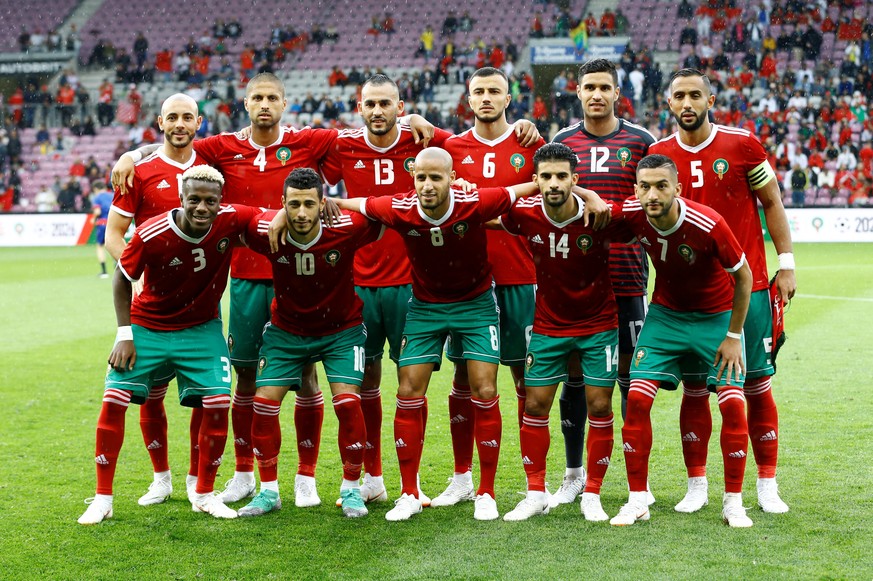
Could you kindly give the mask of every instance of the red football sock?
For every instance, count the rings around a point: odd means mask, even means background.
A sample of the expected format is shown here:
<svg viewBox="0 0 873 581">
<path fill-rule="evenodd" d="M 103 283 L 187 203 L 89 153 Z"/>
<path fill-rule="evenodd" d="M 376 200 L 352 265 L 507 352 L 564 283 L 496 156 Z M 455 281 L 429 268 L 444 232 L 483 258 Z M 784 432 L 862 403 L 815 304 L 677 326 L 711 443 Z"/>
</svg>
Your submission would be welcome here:
<svg viewBox="0 0 873 581">
<path fill-rule="evenodd" d="M 252 405 L 254 396 L 237 393 L 233 394 L 233 400 L 231 412 L 231 417 L 234 440 L 235 459 L 237 472 L 254 472 L 254 457 L 251 440 L 253 409 Z"/>
<path fill-rule="evenodd" d="M 380 388 L 370 390 L 361 390 L 361 407 L 364 417 L 366 433 L 366 441 L 364 453 L 364 464 L 366 472 L 372 476 L 381 476 L 383 471 L 381 453 L 381 431 L 383 416 Z"/>
<path fill-rule="evenodd" d="M 643 492 L 647 490 L 648 468 L 648 463 L 652 445 L 652 427 L 650 414 L 658 388 L 658 383 L 650 380 L 644 380 L 632 379 L 628 398 L 626 419 L 622 431 L 624 446 L 624 454 L 628 476 L 629 490 L 633 492 Z"/>
<path fill-rule="evenodd" d="M 252 446 L 257 461 L 260 478 L 262 482 L 272 482 L 277 481 L 278 463 L 282 437 L 279 414 L 282 402 L 256 396 L 253 401 Z"/>
<path fill-rule="evenodd" d="M 744 389 L 747 405 L 748 423 L 749 433 L 757 467 L 759 478 L 775 478 L 778 455 L 778 415 L 776 403 L 773 397 L 771 386 L 771 377 L 760 378 L 747 380 Z"/>
<path fill-rule="evenodd" d="M 515 389 L 517 400 L 517 413 L 519 428 L 521 428 L 523 424 L 523 419 L 525 414 L 526 398 L 526 388 L 522 379 L 515 387 Z"/>
<path fill-rule="evenodd" d="M 332 401 L 339 425 L 338 434 L 338 442 L 343 468 L 343 479 L 356 482 L 361 476 L 361 469 L 364 457 L 364 444 L 366 440 L 366 430 L 363 413 L 361 407 L 361 396 L 354 393 L 344 393 L 333 396 Z"/>
<path fill-rule="evenodd" d="M 694 383 L 683 382 L 683 396 L 680 409 L 679 423 L 682 440 L 682 448 L 688 477 L 705 477 L 708 454 L 708 446 L 712 431 L 712 418 L 709 403 L 709 391 L 704 383 Z"/>
<path fill-rule="evenodd" d="M 417 478 L 422 452 L 422 408 L 424 404 L 424 398 L 403 398 L 398 396 L 394 425 L 394 432 L 395 446 L 399 463 L 401 478 L 402 494 L 411 494 L 418 498 L 418 483 Z"/>
<path fill-rule="evenodd" d="M 304 476 L 315 477 L 316 468 L 320 445 L 324 411 L 324 404 L 323 393 L 321 392 L 313 396 L 307 397 L 298 395 L 295 399 L 294 421 L 297 440 L 298 459 L 298 469 L 296 473 Z"/>
<path fill-rule="evenodd" d="M 485 400 L 471 397 L 474 408 L 474 433 L 480 465 L 480 481 L 477 495 L 488 493 L 495 499 L 494 487 L 502 434 L 502 419 L 499 406 L 499 396 Z"/>
<path fill-rule="evenodd" d="M 474 409 L 471 399 L 470 387 L 453 382 L 452 389 L 449 395 L 448 405 L 450 418 L 450 429 L 454 460 L 454 471 L 459 474 L 468 472 L 472 469 L 474 441 Z"/>
<path fill-rule="evenodd" d="M 164 398 L 169 385 L 164 385 L 152 387 L 146 400 L 140 408 L 140 426 L 143 439 L 152 462 L 154 473 L 169 471 L 167 443 L 167 419 L 164 404 Z"/>
<path fill-rule="evenodd" d="M 229 394 L 202 397 L 203 411 L 203 420 L 201 426 L 199 441 L 200 454 L 196 492 L 200 494 L 211 493 L 214 488 L 214 481 L 223 456 L 228 432 L 228 411 L 231 405 L 230 395 Z"/>
<path fill-rule="evenodd" d="M 745 402 L 741 387 L 724 387 L 718 393 L 717 398 L 722 417 L 722 426 L 720 440 L 724 464 L 725 484 L 725 492 L 732 493 L 738 493 L 742 492 L 749 438 L 745 409 Z"/>
<path fill-rule="evenodd" d="M 600 417 L 588 416 L 589 428 L 587 442 L 587 478 L 584 492 L 599 494 L 605 474 L 609 465 L 614 442 L 614 415 L 610 413 L 608 417 Z"/>
<path fill-rule="evenodd" d="M 520 442 L 523 466 L 527 476 L 528 490 L 545 492 L 546 459 L 550 445 L 549 417 L 535 416 L 524 414 L 522 425 L 520 429 Z"/>
<path fill-rule="evenodd" d="M 202 423 L 203 415 L 203 408 L 192 408 L 189 426 L 189 444 L 190 448 L 189 463 L 189 468 L 188 475 L 197 476 L 199 465 L 199 434 Z"/>
<path fill-rule="evenodd" d="M 95 458 L 97 479 L 96 493 L 103 495 L 113 495 L 113 482 L 119 453 L 123 443 L 125 423 L 125 416 L 131 397 L 131 392 L 111 388 L 105 390 L 96 430 Z"/>
</svg>

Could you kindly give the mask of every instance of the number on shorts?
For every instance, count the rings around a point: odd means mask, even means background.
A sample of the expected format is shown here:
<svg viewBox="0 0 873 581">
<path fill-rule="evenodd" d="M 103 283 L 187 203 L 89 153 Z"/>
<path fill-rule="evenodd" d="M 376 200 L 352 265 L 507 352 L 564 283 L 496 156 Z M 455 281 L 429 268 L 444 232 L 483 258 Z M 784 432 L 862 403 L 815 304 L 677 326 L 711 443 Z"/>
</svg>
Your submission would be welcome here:
<svg viewBox="0 0 873 581">
<path fill-rule="evenodd" d="M 628 323 L 632 345 L 632 346 L 636 346 L 644 321 L 642 320 L 627 321 Z"/>
<path fill-rule="evenodd" d="M 499 335 L 497 327 L 492 325 L 493 326 L 489 326 L 490 340 L 492 349 L 499 352 Z"/>
<path fill-rule="evenodd" d="M 315 259 L 313 253 L 297 253 L 295 256 L 296 271 L 297 275 L 313 275 L 315 272 Z"/>
<path fill-rule="evenodd" d="M 604 347 L 606 359 L 606 372 L 612 372 L 613 368 L 617 368 L 618 364 L 619 355 L 617 346 L 608 345 Z"/>
<path fill-rule="evenodd" d="M 363 346 L 354 346 L 354 371 L 364 373 L 365 361 L 365 351 Z"/>
<path fill-rule="evenodd" d="M 195 262 L 195 266 L 193 272 L 197 272 L 204 269 L 206 265 L 205 253 L 203 249 L 199 248 L 192 249 L 192 253 Z"/>
<path fill-rule="evenodd" d="M 435 227 L 430 230 L 431 234 L 432 246 L 444 246 L 444 239 L 440 228 Z"/>
<path fill-rule="evenodd" d="M 231 381 L 231 366 L 229 358 L 223 356 L 220 357 L 222 372 L 223 370 L 224 374 L 221 379 L 222 381 L 229 382 Z"/>
</svg>

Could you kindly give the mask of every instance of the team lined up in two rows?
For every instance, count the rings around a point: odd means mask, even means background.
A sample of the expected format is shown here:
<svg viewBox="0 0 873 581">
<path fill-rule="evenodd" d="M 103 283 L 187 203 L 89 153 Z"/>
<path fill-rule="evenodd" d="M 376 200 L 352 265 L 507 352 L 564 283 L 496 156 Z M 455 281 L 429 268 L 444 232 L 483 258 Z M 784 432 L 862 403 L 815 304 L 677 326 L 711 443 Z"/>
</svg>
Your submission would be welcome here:
<svg viewBox="0 0 873 581">
<path fill-rule="evenodd" d="M 387 519 L 405 520 L 429 506 L 445 506 L 472 499 L 477 520 L 498 519 L 494 482 L 502 430 L 496 382 L 498 362 L 511 366 L 518 396 L 522 454 L 530 492 L 505 520 L 521 520 L 582 496 L 581 510 L 588 520 L 607 520 L 598 496 L 613 445 L 612 389 L 617 376 L 627 410 L 623 433 L 631 494 L 612 524 L 648 519 L 647 462 L 652 439 L 649 413 L 657 388 L 685 384 L 680 425 L 690 487 L 676 510 L 692 512 L 707 504 L 706 448 L 712 428 L 706 385 L 718 386 L 726 480 L 723 516 L 733 526 L 751 526 L 740 498 L 749 435 L 758 465 L 758 503 L 768 512 L 785 512 L 775 481 L 778 424 L 769 381 L 769 288 L 755 200 L 760 198 L 780 259 L 779 296 L 789 300 L 795 289 L 790 239 L 775 180 L 760 144 L 747 133 L 710 124 L 706 114 L 713 101 L 704 75 L 682 70 L 671 84 L 671 107 L 682 129 L 659 144 L 645 130 L 615 117 L 616 77 L 612 64 L 598 59 L 581 67 L 579 92 L 586 118 L 546 147 L 529 125 L 506 122 L 507 81 L 497 69 L 481 69 L 470 79 L 470 105 L 476 113 L 476 127 L 456 137 L 436 129 L 426 150 L 413 129 L 396 121 L 403 108 L 392 80 L 378 75 L 365 83 L 359 108 L 366 127 L 344 132 L 279 127 L 285 104 L 280 80 L 261 74 L 246 87 L 251 134 L 228 134 L 191 143 L 198 121 L 196 105 L 180 94 L 165 101 L 159 121 L 166 138 L 162 148 L 137 164 L 128 195 L 116 194 L 107 232 L 107 249 L 121 261 L 113 283 L 119 328 L 97 431 L 97 497 L 79 521 L 91 525 L 112 515 L 112 484 L 128 402 L 141 402 L 141 425 L 156 477 L 140 504 L 162 503 L 171 493 L 163 403 L 167 380 L 175 371 L 183 404 L 195 405 L 191 423 L 192 458 L 186 485 L 194 509 L 230 519 L 238 513 L 225 505 L 255 495 L 254 464 L 260 468 L 261 490 L 238 514 L 257 515 L 282 507 L 278 488 L 279 408 L 288 389 L 296 389 L 295 416 L 299 462 L 295 482 L 296 506 L 320 504 L 314 480 L 324 405 L 311 363 L 323 359 L 337 414 L 343 477 L 338 504 L 349 517 L 366 515 L 366 503 L 388 499 L 381 467 L 381 359 L 386 338 L 399 371 L 394 433 L 403 491 Z M 447 489 L 431 501 L 420 489 L 417 475 L 427 419 L 426 392 L 431 373 L 440 366 L 444 338 L 455 370 L 449 404 L 455 468 Z M 568 463 L 563 484 L 553 496 L 545 492 L 545 459 L 549 444 L 548 413 L 561 381 L 560 409 Z M 328 227 L 320 223 L 321 178 L 306 167 L 318 167 L 329 182 L 344 179 L 351 198 L 337 202 L 351 213 Z M 235 476 L 220 495 L 211 494 L 227 433 L 227 411 L 231 406 L 236 457 Z M 229 267 L 231 275 L 229 355 L 216 355 L 222 330 L 214 321 Z M 659 270 L 652 310 L 646 319 L 645 251 Z M 267 236 L 270 219 L 286 243 L 270 254 Z M 467 192 L 451 187 L 454 174 L 481 187 Z M 130 284 L 145 271 L 144 290 L 131 303 Z M 471 469 L 474 446 L 479 454 L 480 486 L 474 487 Z M 127 249 L 121 236 L 132 219 L 140 226 Z M 585 417 L 590 421 L 586 470 L 582 466 Z M 274 207 L 281 193 L 284 211 L 260 214 L 252 207 Z M 190 333 L 193 349 L 165 342 Z M 237 391 L 229 398 L 231 363 L 238 372 Z M 251 249 L 230 250 L 241 233 Z M 701 331 L 688 346 L 688 324 Z"/>
</svg>

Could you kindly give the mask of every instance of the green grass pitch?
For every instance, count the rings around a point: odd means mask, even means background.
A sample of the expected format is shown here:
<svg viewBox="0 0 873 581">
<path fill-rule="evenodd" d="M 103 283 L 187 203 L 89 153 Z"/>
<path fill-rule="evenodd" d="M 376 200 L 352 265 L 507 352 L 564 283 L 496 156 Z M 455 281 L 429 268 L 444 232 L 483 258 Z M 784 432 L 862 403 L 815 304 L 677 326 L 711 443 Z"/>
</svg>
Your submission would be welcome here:
<svg viewBox="0 0 873 581">
<path fill-rule="evenodd" d="M 187 413 L 168 399 L 171 462 L 176 491 L 167 503 L 143 509 L 135 503 L 151 481 L 151 467 L 140 436 L 136 408 L 127 413 L 127 437 L 116 473 L 115 518 L 92 528 L 75 523 L 94 487 L 94 433 L 107 357 L 116 331 L 108 280 L 98 280 L 93 248 L 43 249 L 0 249 L 0 530 L 0 579 L 433 579 L 437 578 L 514 579 L 754 579 L 870 579 L 873 575 L 873 469 L 873 408 L 870 331 L 873 326 L 873 248 L 867 244 L 796 245 L 799 292 L 787 315 L 788 342 L 780 354 L 774 387 L 781 415 L 780 486 L 791 512 L 772 516 L 752 507 L 753 529 L 731 530 L 720 519 L 721 462 L 717 442 L 719 413 L 710 454 L 710 505 L 695 515 L 678 514 L 671 508 L 684 495 L 685 481 L 678 430 L 678 393 L 660 393 L 653 414 L 655 435 L 650 481 L 657 500 L 649 522 L 622 528 L 584 522 L 577 504 L 561 507 L 545 517 L 521 523 L 474 522 L 471 505 L 427 510 L 407 523 L 389 523 L 383 518 L 391 503 L 373 506 L 368 518 L 347 521 L 333 505 L 341 476 L 335 440 L 336 421 L 328 405 L 318 475 L 322 507 L 296 510 L 291 502 L 295 459 L 291 398 L 287 398 L 282 417 L 285 445 L 279 470 L 287 508 L 262 518 L 222 521 L 192 512 L 183 492 L 187 463 Z M 446 399 L 450 386 L 450 365 L 433 378 L 429 394 L 430 419 L 421 472 L 423 489 L 432 496 L 441 492 L 452 469 Z M 505 436 L 496 490 L 501 515 L 515 506 L 525 482 L 519 453 L 514 394 L 506 370 L 500 376 Z M 394 395 L 393 365 L 386 361 L 384 449 L 385 476 L 391 498 L 398 497 L 399 477 L 391 441 Z M 612 516 L 626 500 L 626 479 L 617 420 L 615 453 L 602 493 L 604 509 Z M 548 474 L 551 490 L 557 489 L 563 471 L 563 450 L 555 406 Z M 754 466 L 750 457 L 745 484 L 745 506 L 755 507 Z M 233 475 L 232 448 L 229 444 L 217 485 Z"/>
</svg>

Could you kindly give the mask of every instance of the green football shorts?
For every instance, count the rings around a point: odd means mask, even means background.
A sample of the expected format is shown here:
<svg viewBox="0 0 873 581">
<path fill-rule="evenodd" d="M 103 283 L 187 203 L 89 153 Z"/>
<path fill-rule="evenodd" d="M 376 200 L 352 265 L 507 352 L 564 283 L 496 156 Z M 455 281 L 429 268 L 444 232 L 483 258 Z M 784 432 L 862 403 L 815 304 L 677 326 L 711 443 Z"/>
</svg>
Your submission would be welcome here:
<svg viewBox="0 0 873 581">
<path fill-rule="evenodd" d="M 323 362 L 327 379 L 331 383 L 342 383 L 360 386 L 363 378 L 364 366 L 364 345 L 366 338 L 366 332 L 362 324 L 331 335 L 317 337 L 296 335 L 285 331 L 274 325 L 267 325 L 263 335 L 263 344 L 258 362 L 257 386 L 289 386 L 293 391 L 299 389 L 302 379 L 302 371 L 305 366 L 319 361 Z"/>
<path fill-rule="evenodd" d="M 549 386 L 568 380 L 567 363 L 570 355 L 575 352 L 579 354 L 585 385 L 610 388 L 614 386 L 617 375 L 618 357 L 618 329 L 612 330 L 581 337 L 554 337 L 533 333 L 525 364 L 525 385 L 529 387 Z"/>
<path fill-rule="evenodd" d="M 387 287 L 355 287 L 356 292 L 363 302 L 363 318 L 367 331 L 367 340 L 365 345 L 366 361 L 382 360 L 386 338 L 389 345 L 389 356 L 395 363 L 399 360 L 400 347 L 409 301 L 411 297 L 411 285 L 402 285 Z"/>
<path fill-rule="evenodd" d="M 450 303 L 427 303 L 413 297 L 410 301 L 402 340 L 398 366 L 433 363 L 438 370 L 442 360 L 442 348 L 448 336 L 463 359 L 481 361 L 498 364 L 500 360 L 500 322 L 494 294 L 490 290 L 475 298 L 468 301 Z"/>
<path fill-rule="evenodd" d="M 229 327 L 227 344 L 233 366 L 242 367 L 256 367 L 265 325 L 270 321 L 274 289 L 271 280 L 253 280 L 230 278 L 230 306 Z"/>
<path fill-rule="evenodd" d="M 156 384 L 155 377 L 172 370 L 176 373 L 180 404 L 191 407 L 198 407 L 202 396 L 229 394 L 231 383 L 231 365 L 220 319 L 215 319 L 206 323 L 185 329 L 173 331 L 156 331 L 137 325 L 132 325 L 133 337 L 137 357 L 133 370 L 122 372 L 110 369 L 105 379 L 105 388 L 113 388 L 132 392 L 132 402 L 140 404 L 144 402 L 152 385 Z"/>
</svg>

